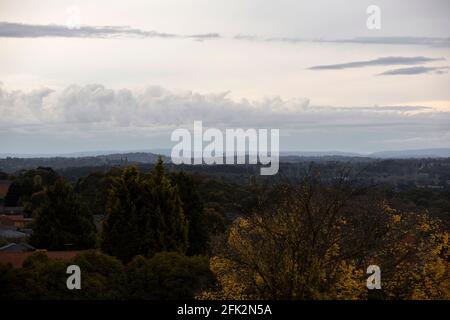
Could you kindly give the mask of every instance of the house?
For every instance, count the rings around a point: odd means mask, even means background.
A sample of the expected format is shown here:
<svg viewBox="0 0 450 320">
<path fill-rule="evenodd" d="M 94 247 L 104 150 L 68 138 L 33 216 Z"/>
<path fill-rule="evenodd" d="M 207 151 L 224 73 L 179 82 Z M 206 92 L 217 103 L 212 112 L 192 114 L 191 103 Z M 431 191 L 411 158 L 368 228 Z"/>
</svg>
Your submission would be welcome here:
<svg viewBox="0 0 450 320">
<path fill-rule="evenodd" d="M 0 264 L 8 265 L 8 264 L 15 268 L 21 268 L 25 260 L 31 255 L 35 252 L 41 252 L 45 254 L 49 259 L 54 259 L 58 260 L 67 261 L 72 259 L 80 253 L 84 251 L 55 251 L 37 250 L 33 252 L 30 251 L 26 252 L 0 252 Z"/>
<path fill-rule="evenodd" d="M 24 210 L 24 207 L 18 207 L 20 206 L 12 207 L 4 206 L 0 206 L 0 214 L 14 215 L 23 214 Z"/>
<path fill-rule="evenodd" d="M 0 248 L 0 252 L 24 252 L 33 251 L 34 249 L 35 248 L 26 243 L 17 243 L 19 244 L 14 243 L 10 243 L 6 245 L 1 247 Z"/>
<path fill-rule="evenodd" d="M 15 227 L 16 229 L 20 229 L 24 228 L 32 222 L 32 218 L 26 218 L 25 219 L 23 215 L 0 215 L 0 225 L 3 226 Z"/>
<path fill-rule="evenodd" d="M 21 242 L 26 240 L 28 236 L 28 234 L 11 229 L 4 228 L 0 228 L 0 238 L 4 239 L 8 241 L 14 241 Z"/>
</svg>

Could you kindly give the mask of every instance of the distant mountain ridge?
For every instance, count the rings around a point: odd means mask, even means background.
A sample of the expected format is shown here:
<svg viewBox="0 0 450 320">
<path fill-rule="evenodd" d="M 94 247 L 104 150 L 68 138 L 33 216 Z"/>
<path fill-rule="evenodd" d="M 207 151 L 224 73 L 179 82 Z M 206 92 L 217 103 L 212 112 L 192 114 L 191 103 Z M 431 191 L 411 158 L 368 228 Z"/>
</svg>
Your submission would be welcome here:
<svg viewBox="0 0 450 320">
<path fill-rule="evenodd" d="M 317 157 L 331 156 L 350 157 L 358 157 L 387 159 L 391 158 L 394 159 L 405 158 L 403 159 L 414 158 L 443 158 L 450 157 L 450 148 L 431 148 L 429 149 L 417 149 L 403 150 L 383 151 L 370 153 L 366 154 L 349 152 L 332 151 L 304 152 L 303 151 L 281 152 L 281 156 Z"/>
<path fill-rule="evenodd" d="M 429 149 L 404 150 L 396 151 L 386 151 L 376 152 L 369 155 L 370 157 L 379 158 L 443 158 L 450 157 L 450 148 L 431 148 Z"/>
<path fill-rule="evenodd" d="M 133 152 L 101 154 L 99 156 L 100 151 L 74 153 L 56 156 L 48 155 L 39 157 L 11 157 L 11 155 L 1 158 L 3 155 L 0 154 L 0 170 L 7 172 L 13 172 L 24 169 L 29 169 L 39 167 L 50 167 L 57 169 L 80 167 L 122 166 L 132 164 L 153 164 L 161 156 L 165 162 L 170 162 L 170 149 L 158 149 L 159 153 L 147 152 Z M 367 154 L 334 151 L 312 152 L 303 152 L 297 151 L 281 152 L 280 157 L 281 162 L 295 162 L 303 159 L 337 160 L 355 159 L 362 161 L 381 159 L 406 159 L 429 158 L 445 158 L 450 157 L 450 148 L 435 148 L 433 149 L 424 149 L 393 151 L 384 151 Z M 84 156 L 87 154 L 96 154 L 98 155 Z"/>
<path fill-rule="evenodd" d="M 132 164 L 137 164 L 141 163 L 146 164 L 151 164 L 156 162 L 160 155 L 147 152 L 135 152 L 133 153 L 115 153 L 106 155 L 102 155 L 82 157 L 63 157 L 59 156 L 53 157 L 43 157 L 27 158 L 9 157 L 0 159 L 0 170 L 11 173 L 19 170 L 36 168 L 37 167 L 50 167 L 57 170 L 59 169 L 83 167 L 103 167 L 122 166 Z M 164 160 L 165 156 L 161 156 Z"/>
<path fill-rule="evenodd" d="M 345 152 L 341 151 L 281 151 L 279 156 L 322 157 L 330 156 L 349 157 L 391 158 L 433 158 L 450 157 L 450 148 L 430 148 L 426 149 L 414 149 L 402 150 L 382 151 L 370 153 Z M 30 154 L 8 153 L 0 153 L 0 159 L 9 158 L 19 158 L 23 159 L 32 158 L 81 158 L 104 157 L 106 156 L 113 159 L 128 157 L 130 161 L 147 162 L 146 154 L 155 156 L 160 155 L 170 158 L 171 150 L 162 148 L 159 149 L 120 151 L 107 150 L 101 151 L 91 151 L 67 153 L 55 154 Z"/>
</svg>

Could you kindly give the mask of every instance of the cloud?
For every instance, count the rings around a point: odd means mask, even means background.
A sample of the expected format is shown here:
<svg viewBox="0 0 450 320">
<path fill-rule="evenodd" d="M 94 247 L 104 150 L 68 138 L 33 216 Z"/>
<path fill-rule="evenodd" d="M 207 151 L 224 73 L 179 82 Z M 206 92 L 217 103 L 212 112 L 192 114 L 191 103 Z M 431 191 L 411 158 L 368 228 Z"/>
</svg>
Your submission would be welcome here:
<svg viewBox="0 0 450 320">
<path fill-rule="evenodd" d="M 63 25 L 49 24 L 45 25 L 7 22 L 0 22 L 0 37 L 17 38 L 60 37 L 77 38 L 122 38 L 126 37 L 147 38 L 157 38 L 176 39 L 191 38 L 197 40 L 215 39 L 224 37 L 220 33 L 214 32 L 208 32 L 190 35 L 169 33 L 154 31 L 150 31 L 124 26 L 82 26 L 78 29 L 71 29 Z M 256 35 L 236 34 L 230 38 L 237 40 L 252 41 L 298 43 L 325 43 L 348 44 L 367 44 L 390 45 L 424 46 L 439 47 L 450 47 L 450 38 L 440 37 L 359 37 L 344 39 L 332 39 L 322 38 L 318 39 L 287 37 L 267 37 Z"/>
<path fill-rule="evenodd" d="M 165 33 L 154 31 L 149 31 L 122 26 L 82 26 L 78 29 L 74 28 L 68 28 L 67 26 L 51 24 L 47 25 L 26 24 L 20 23 L 0 22 L 0 37 L 17 38 L 59 37 L 76 38 L 105 38 L 126 37 L 149 38 L 189 38 L 205 40 L 208 39 L 218 38 L 221 36 L 216 33 L 211 33 L 188 35 Z"/>
<path fill-rule="evenodd" d="M 358 68 L 376 66 L 404 65 L 415 65 L 435 61 L 439 61 L 446 60 L 443 58 L 432 58 L 420 56 L 412 57 L 395 57 L 391 56 L 389 57 L 381 57 L 376 59 L 363 61 L 356 61 L 347 63 L 328 65 L 322 65 L 314 66 L 308 69 L 315 70 L 338 70 L 352 68 Z"/>
<path fill-rule="evenodd" d="M 221 127 L 275 127 L 296 130 L 328 130 L 338 127 L 368 127 L 414 126 L 435 127 L 440 125 L 450 131 L 450 112 L 437 112 L 426 106 L 368 106 L 352 107 L 312 106 L 307 98 L 301 98 L 286 100 L 276 97 L 253 101 L 245 99 L 236 101 L 228 97 L 228 92 L 205 94 L 190 92 L 173 92 L 157 86 L 150 86 L 142 90 L 133 90 L 127 89 L 113 90 L 97 84 L 82 86 L 73 85 L 60 90 L 41 89 L 28 92 L 18 91 L 10 91 L 0 87 L 0 131 L 19 130 L 41 130 L 60 126 L 78 130 L 83 127 L 92 130 L 115 130 L 119 128 L 135 131 L 173 127 L 192 124 L 194 120 L 201 120 L 207 125 Z"/>
<path fill-rule="evenodd" d="M 370 44 L 393 45 L 408 45 L 421 46 L 444 47 L 450 47 L 450 37 L 442 38 L 444 37 L 356 37 L 356 38 L 336 40 L 325 40 L 324 42 L 348 43 L 365 44 Z"/>
<path fill-rule="evenodd" d="M 191 130 L 194 120 L 202 120 L 204 127 L 229 128 L 280 128 L 282 148 L 319 150 L 334 149 L 360 151 L 370 151 L 381 150 L 392 145 L 383 141 L 399 140 L 396 148 L 421 148 L 430 145 L 413 141 L 428 141 L 433 141 L 432 147 L 450 147 L 447 139 L 450 135 L 450 112 L 437 111 L 426 106 L 409 105 L 340 107 L 312 105 L 307 98 L 285 99 L 275 97 L 252 101 L 247 99 L 235 100 L 230 98 L 228 92 L 205 94 L 190 92 L 175 92 L 156 86 L 150 86 L 140 90 L 124 89 L 114 90 L 98 84 L 81 86 L 72 85 L 60 90 L 42 89 L 30 91 L 8 90 L 0 85 L 0 149 L 15 153 L 76 151 L 85 150 L 119 150 L 147 148 L 151 146 L 171 147 L 170 134 L 176 128 L 184 127 Z"/>
<path fill-rule="evenodd" d="M 411 106 L 407 105 L 405 106 L 382 106 L 362 107 L 358 107 L 357 110 L 360 111 L 394 111 L 403 112 L 422 111 L 426 111 L 426 110 L 430 111 L 434 108 L 427 106 Z M 355 110 L 355 108 L 353 107 L 340 107 L 339 110 Z"/>
<path fill-rule="evenodd" d="M 408 75 L 427 74 L 431 73 L 438 74 L 442 74 L 447 73 L 450 68 L 450 67 L 430 67 L 418 66 L 416 67 L 402 68 L 390 70 L 384 72 L 378 75 L 386 76 L 387 75 Z"/>
<path fill-rule="evenodd" d="M 271 42 L 281 42 L 292 43 L 292 44 L 308 42 L 317 43 L 327 43 L 350 44 L 361 44 L 391 45 L 416 46 L 445 47 L 450 47 L 450 37 L 359 37 L 343 39 L 334 39 L 320 38 L 316 39 L 289 37 L 261 37 L 249 35 L 239 35 L 234 37 L 235 39 L 250 40 L 257 40 Z"/>
</svg>

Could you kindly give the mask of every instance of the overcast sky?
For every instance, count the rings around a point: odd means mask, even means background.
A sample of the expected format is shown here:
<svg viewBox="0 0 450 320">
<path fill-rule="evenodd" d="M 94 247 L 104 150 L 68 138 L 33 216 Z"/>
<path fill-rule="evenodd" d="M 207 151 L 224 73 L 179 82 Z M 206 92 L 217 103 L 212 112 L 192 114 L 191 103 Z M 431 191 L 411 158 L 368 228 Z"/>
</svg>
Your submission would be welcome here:
<svg viewBox="0 0 450 320">
<path fill-rule="evenodd" d="M 386 150 L 438 147 L 450 147 L 450 0 L 349 1 L 323 0 L 308 1 L 288 0 L 267 1 L 257 0 L 227 0 L 77 1 L 1 0 L 0 8 L 0 153 L 58 153 L 97 150 L 127 150 L 171 147 L 170 133 L 174 128 L 192 126 L 193 120 L 203 120 L 204 126 L 256 128 L 280 128 L 281 148 L 285 150 L 332 150 L 366 152 Z M 381 8 L 381 30 L 368 30 L 366 8 L 373 3 Z M 81 29 L 68 29 L 72 9 L 80 10 Z"/>
</svg>

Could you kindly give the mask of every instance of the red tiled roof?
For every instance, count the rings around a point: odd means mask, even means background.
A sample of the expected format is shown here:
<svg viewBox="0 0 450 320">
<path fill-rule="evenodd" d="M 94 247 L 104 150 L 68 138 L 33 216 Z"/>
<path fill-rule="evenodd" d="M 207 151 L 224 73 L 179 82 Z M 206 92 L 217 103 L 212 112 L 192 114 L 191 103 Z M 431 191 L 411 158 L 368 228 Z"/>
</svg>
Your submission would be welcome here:
<svg viewBox="0 0 450 320">
<path fill-rule="evenodd" d="M 20 221 L 24 220 L 24 216 L 22 215 L 0 215 L 0 220 L 4 220 L 3 219 L 11 221 Z"/>
<path fill-rule="evenodd" d="M 0 264 L 10 264 L 16 268 L 21 268 L 25 259 L 34 252 L 0 252 Z M 69 260 L 75 257 L 75 256 L 84 251 L 41 251 L 46 254 L 48 258 L 53 259 L 57 259 L 65 261 Z"/>
</svg>

